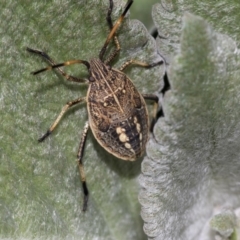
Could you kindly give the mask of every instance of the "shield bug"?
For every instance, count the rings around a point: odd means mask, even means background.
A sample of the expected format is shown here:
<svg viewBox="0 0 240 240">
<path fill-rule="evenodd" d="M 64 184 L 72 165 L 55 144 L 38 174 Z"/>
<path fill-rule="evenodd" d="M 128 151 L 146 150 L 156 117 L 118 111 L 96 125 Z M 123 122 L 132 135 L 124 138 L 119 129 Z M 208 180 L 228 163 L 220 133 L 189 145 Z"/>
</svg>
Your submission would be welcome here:
<svg viewBox="0 0 240 240">
<path fill-rule="evenodd" d="M 104 44 L 99 54 L 99 58 L 94 58 L 89 61 L 83 60 L 72 60 L 57 64 L 44 52 L 27 47 L 27 51 L 39 55 L 45 59 L 51 65 L 43 69 L 33 72 L 34 75 L 38 74 L 47 70 L 55 69 L 68 81 L 83 83 L 88 83 L 89 87 L 85 97 L 81 97 L 67 103 L 51 126 L 47 131 L 38 141 L 42 142 L 52 133 L 66 111 L 73 106 L 82 102 L 86 102 L 88 113 L 88 120 L 84 127 L 77 156 L 80 175 L 84 196 L 83 211 L 87 210 L 88 195 L 89 195 L 82 161 L 84 149 L 88 131 L 90 126 L 95 138 L 102 147 L 111 154 L 123 160 L 133 161 L 143 155 L 148 138 L 149 126 L 149 119 L 146 104 L 144 99 L 149 99 L 158 104 L 158 96 L 151 94 L 140 94 L 130 79 L 124 74 L 123 70 L 128 66 L 132 64 L 143 67 L 150 68 L 163 63 L 163 61 L 151 64 L 149 64 L 131 59 L 125 63 L 118 69 L 113 69 L 110 65 L 113 60 L 118 54 L 120 50 L 120 44 L 117 37 L 116 32 L 133 2 L 133 0 L 128 1 L 121 15 L 113 25 L 111 15 L 113 8 L 113 0 L 109 0 L 109 7 L 106 18 L 110 31 Z M 74 77 L 65 73 L 60 67 L 66 66 L 73 64 L 82 64 L 87 67 L 89 74 L 88 80 Z M 112 40 L 115 45 L 115 50 L 106 58 L 104 58 L 107 47 Z"/>
</svg>

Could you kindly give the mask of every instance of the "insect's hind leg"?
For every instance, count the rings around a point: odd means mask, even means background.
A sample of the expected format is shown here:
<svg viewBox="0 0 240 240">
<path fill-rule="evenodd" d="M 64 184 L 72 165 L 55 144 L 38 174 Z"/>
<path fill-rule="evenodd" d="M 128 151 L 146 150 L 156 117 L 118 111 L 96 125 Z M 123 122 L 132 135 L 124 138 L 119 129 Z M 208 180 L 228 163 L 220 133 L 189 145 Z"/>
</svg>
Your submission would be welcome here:
<svg viewBox="0 0 240 240">
<path fill-rule="evenodd" d="M 26 49 L 28 52 L 36 54 L 40 56 L 45 60 L 52 66 L 56 65 L 56 64 L 50 56 L 46 53 L 45 52 L 34 49 L 29 48 L 27 47 Z M 79 78 L 66 74 L 61 68 L 56 68 L 57 70 L 67 81 L 78 82 L 82 83 L 83 82 L 87 82 L 83 79 Z"/>
<path fill-rule="evenodd" d="M 154 102 L 153 111 L 153 112 L 150 125 L 150 132 L 152 132 L 157 119 L 157 114 L 160 108 L 159 101 L 159 97 L 157 95 L 153 94 L 142 94 L 142 96 L 143 96 L 145 100 L 150 100 Z"/>
<path fill-rule="evenodd" d="M 86 178 L 85 174 L 82 160 L 85 147 L 85 143 L 87 138 L 88 128 L 89 130 L 89 125 L 88 120 L 85 124 L 81 139 L 79 146 L 78 154 L 77 155 L 77 159 L 79 168 L 80 178 L 81 179 L 84 196 L 83 209 L 83 211 L 85 211 L 87 210 L 87 206 L 89 193 L 86 182 Z"/>
</svg>

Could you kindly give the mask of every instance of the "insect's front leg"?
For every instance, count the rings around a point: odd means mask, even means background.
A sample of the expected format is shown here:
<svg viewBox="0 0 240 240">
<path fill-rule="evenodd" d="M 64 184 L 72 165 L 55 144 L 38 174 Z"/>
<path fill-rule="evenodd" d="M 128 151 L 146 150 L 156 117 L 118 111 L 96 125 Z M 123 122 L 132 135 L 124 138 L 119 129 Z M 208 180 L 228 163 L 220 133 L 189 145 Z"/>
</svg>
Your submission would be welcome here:
<svg viewBox="0 0 240 240">
<path fill-rule="evenodd" d="M 31 53 L 32 53 L 36 54 L 40 56 L 45 60 L 52 66 L 56 65 L 56 62 L 46 53 L 42 51 L 37 50 L 35 49 L 27 48 L 26 50 Z M 56 68 L 59 73 L 68 81 L 76 82 L 80 83 L 84 83 L 86 82 L 85 79 L 78 78 L 67 74 L 60 68 Z M 39 73 L 42 71 L 38 71 L 33 74 L 35 74 Z"/>
<path fill-rule="evenodd" d="M 81 139 L 79 146 L 78 154 L 77 155 L 77 159 L 79 168 L 80 178 L 81 179 L 84 196 L 83 209 L 83 211 L 86 211 L 87 209 L 88 197 L 89 193 L 86 182 L 86 178 L 85 174 L 82 160 L 84 152 L 85 144 L 89 127 L 89 125 L 88 120 L 85 124 Z"/>
</svg>

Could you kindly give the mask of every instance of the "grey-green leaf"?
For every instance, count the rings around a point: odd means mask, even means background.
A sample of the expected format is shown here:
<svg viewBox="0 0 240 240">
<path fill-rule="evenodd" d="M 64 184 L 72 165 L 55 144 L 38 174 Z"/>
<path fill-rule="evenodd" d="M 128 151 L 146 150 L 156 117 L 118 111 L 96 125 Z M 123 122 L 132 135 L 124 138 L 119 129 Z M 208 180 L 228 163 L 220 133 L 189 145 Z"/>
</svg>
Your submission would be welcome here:
<svg viewBox="0 0 240 240">
<path fill-rule="evenodd" d="M 227 238 L 230 238 L 234 233 L 237 226 L 236 218 L 235 213 L 229 210 L 225 210 L 220 213 L 217 214 L 211 219 L 210 224 L 211 228 L 213 229 L 220 234 L 220 236 Z"/>
<path fill-rule="evenodd" d="M 174 57 L 169 70 L 171 89 L 163 99 L 163 105 L 164 117 L 159 119 L 155 127 L 155 140 L 150 140 L 147 151 L 147 156 L 144 160 L 142 166 L 143 173 L 140 178 L 142 188 L 139 197 L 142 207 L 142 216 L 145 223 L 143 228 L 150 239 L 161 240 L 168 240 L 213 239 L 214 233 L 205 229 L 216 208 L 230 208 L 235 209 L 239 207 L 240 197 L 239 183 L 240 179 L 240 156 L 239 152 L 240 140 L 240 126 L 239 122 L 240 116 L 239 106 L 240 100 L 240 53 L 236 43 L 228 36 L 215 32 L 204 19 L 188 14 L 184 14 L 179 53 Z"/>
<path fill-rule="evenodd" d="M 215 1 L 203 0 L 199 1 L 191 0 L 159 0 L 160 4 L 155 4 L 152 11 L 153 20 L 158 30 L 160 38 L 157 39 L 159 47 L 159 50 L 169 62 L 175 54 L 179 52 L 179 39 L 182 27 L 182 17 L 186 11 L 197 15 L 203 18 L 207 21 L 219 32 L 223 34 L 226 34 L 235 40 L 238 48 L 239 47 L 240 37 L 240 32 L 238 28 L 240 20 L 240 5 L 239 1 L 231 0 L 221 0 Z"/>
</svg>

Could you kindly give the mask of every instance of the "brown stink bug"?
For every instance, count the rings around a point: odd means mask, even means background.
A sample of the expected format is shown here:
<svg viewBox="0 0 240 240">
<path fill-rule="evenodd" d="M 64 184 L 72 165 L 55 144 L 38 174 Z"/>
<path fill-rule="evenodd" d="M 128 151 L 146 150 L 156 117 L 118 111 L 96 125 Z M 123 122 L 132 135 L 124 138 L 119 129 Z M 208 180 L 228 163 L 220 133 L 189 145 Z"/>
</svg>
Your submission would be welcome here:
<svg viewBox="0 0 240 240">
<path fill-rule="evenodd" d="M 88 113 L 88 120 L 85 125 L 80 143 L 77 157 L 78 161 L 79 170 L 83 188 L 84 196 L 83 210 L 85 211 L 87 207 L 88 195 L 88 190 L 82 160 L 87 133 L 90 126 L 94 136 L 100 145 L 111 154 L 123 160 L 133 161 L 143 155 L 148 138 L 149 128 L 149 119 L 146 104 L 144 99 L 149 99 L 158 104 L 158 96 L 151 94 L 140 94 L 131 81 L 123 72 L 126 67 L 132 64 L 138 65 L 143 67 L 150 68 L 163 63 L 162 61 L 152 64 L 143 63 L 132 59 L 123 64 L 118 70 L 110 67 L 110 64 L 120 51 L 120 45 L 117 37 L 116 32 L 133 2 L 133 0 L 128 0 L 123 12 L 113 26 L 111 15 L 113 7 L 113 0 L 109 0 L 110 4 L 107 15 L 107 22 L 110 28 L 110 32 L 99 54 L 99 58 L 91 59 L 89 62 L 84 60 L 72 60 L 57 64 L 45 53 L 36 49 L 27 48 L 27 51 L 39 55 L 49 62 L 50 66 L 32 73 L 35 75 L 47 70 L 56 69 L 66 80 L 81 83 L 86 83 L 86 79 L 77 78 L 67 74 L 59 67 L 61 67 L 73 64 L 84 64 L 87 68 L 89 72 L 89 77 L 87 81 L 89 86 L 86 97 L 81 97 L 67 103 L 62 110 L 54 122 L 48 130 L 38 141 L 41 142 L 52 133 L 66 111 L 71 107 L 82 102 L 86 102 Z M 105 59 L 104 57 L 107 47 L 112 40 L 117 48 Z"/>
</svg>

